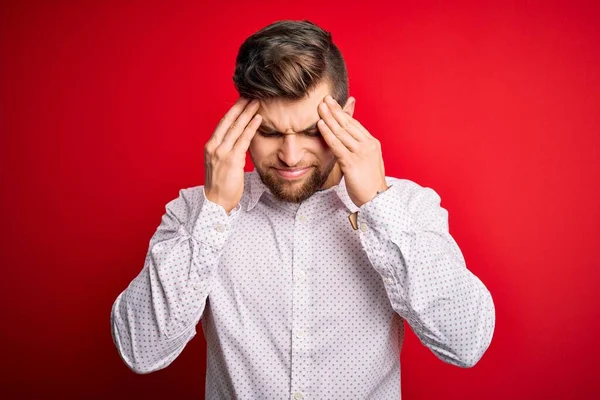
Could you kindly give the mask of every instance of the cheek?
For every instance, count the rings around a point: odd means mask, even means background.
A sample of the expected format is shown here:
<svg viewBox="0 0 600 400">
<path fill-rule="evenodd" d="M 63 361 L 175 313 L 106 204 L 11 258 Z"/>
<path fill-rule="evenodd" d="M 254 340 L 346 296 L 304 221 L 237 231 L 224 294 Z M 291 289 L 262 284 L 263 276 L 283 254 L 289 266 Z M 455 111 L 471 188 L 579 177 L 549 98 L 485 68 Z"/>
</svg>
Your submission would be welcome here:
<svg viewBox="0 0 600 400">
<path fill-rule="evenodd" d="M 259 148 L 257 139 L 259 138 L 255 137 L 251 140 L 248 150 L 251 154 L 255 154 L 257 153 L 257 149 Z"/>
<path fill-rule="evenodd" d="M 322 137 L 311 140 L 310 150 L 312 154 L 322 162 L 320 163 L 326 164 L 335 157 L 331 149 Z"/>
<path fill-rule="evenodd" d="M 256 161 L 261 161 L 268 158 L 272 156 L 272 154 L 276 154 L 276 146 L 268 140 L 259 136 L 255 136 L 251 141 L 248 151 L 249 151 L 252 158 Z"/>
<path fill-rule="evenodd" d="M 326 153 L 329 157 L 333 157 L 333 154 L 331 149 L 325 140 L 321 135 L 320 137 L 316 138 L 315 141 L 315 147 L 319 153 L 325 154 Z"/>
</svg>

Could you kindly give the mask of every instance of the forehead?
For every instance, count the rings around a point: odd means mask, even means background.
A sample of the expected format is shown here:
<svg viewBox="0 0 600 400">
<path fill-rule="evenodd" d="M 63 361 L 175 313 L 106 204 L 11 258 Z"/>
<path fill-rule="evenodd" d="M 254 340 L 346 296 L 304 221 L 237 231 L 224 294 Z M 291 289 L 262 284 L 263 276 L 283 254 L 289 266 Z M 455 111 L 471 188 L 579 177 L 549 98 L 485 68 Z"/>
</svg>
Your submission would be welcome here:
<svg viewBox="0 0 600 400">
<path fill-rule="evenodd" d="M 280 132 L 287 133 L 291 133 L 300 131 L 314 124 L 320 119 L 317 107 L 323 100 L 326 95 L 331 93 L 327 83 L 321 83 L 312 90 L 308 92 L 307 96 L 298 100 L 290 100 L 278 98 L 265 100 L 260 100 L 260 106 L 258 112 L 263 118 L 263 124 Z"/>
</svg>

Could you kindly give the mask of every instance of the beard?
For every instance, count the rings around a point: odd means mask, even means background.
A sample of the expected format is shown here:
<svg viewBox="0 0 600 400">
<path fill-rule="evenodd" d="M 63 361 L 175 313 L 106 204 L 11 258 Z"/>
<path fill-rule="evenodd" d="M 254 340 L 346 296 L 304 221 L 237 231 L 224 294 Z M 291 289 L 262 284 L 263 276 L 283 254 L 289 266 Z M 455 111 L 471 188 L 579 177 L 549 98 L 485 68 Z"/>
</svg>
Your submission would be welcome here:
<svg viewBox="0 0 600 400">
<path fill-rule="evenodd" d="M 307 199 L 323 186 L 329 176 L 337 161 L 334 157 L 331 162 L 324 167 L 318 163 L 310 165 L 298 166 L 300 168 L 312 167 L 313 169 L 308 175 L 303 177 L 299 180 L 288 180 L 281 177 L 273 169 L 280 166 L 276 164 L 271 164 L 259 166 L 256 162 L 254 164 L 259 175 L 262 181 L 277 199 L 288 202 L 299 203 Z"/>
</svg>

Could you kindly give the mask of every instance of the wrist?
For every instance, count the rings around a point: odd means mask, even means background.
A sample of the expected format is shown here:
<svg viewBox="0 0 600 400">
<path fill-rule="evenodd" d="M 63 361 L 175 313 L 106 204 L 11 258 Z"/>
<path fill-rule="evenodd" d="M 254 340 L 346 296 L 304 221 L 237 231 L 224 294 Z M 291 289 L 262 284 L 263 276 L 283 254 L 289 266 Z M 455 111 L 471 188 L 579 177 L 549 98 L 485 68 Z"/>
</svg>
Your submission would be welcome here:
<svg viewBox="0 0 600 400">
<path fill-rule="evenodd" d="M 204 190 L 204 197 L 208 202 L 212 203 L 217 206 L 221 207 L 225 212 L 228 215 L 236 208 L 239 203 L 232 204 L 231 201 L 225 201 L 214 196 L 209 192 L 206 190 Z"/>
</svg>

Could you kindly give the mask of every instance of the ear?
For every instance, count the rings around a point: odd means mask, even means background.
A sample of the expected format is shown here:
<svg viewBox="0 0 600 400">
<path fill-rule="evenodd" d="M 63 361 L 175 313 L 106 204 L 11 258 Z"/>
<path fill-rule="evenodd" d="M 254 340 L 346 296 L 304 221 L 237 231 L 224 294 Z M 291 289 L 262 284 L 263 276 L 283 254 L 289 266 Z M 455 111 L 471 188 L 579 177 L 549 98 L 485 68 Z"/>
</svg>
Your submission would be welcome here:
<svg viewBox="0 0 600 400">
<path fill-rule="evenodd" d="M 354 112 L 355 106 L 356 101 L 354 97 L 350 96 L 347 100 L 345 105 L 342 110 L 352 117 Z"/>
</svg>

